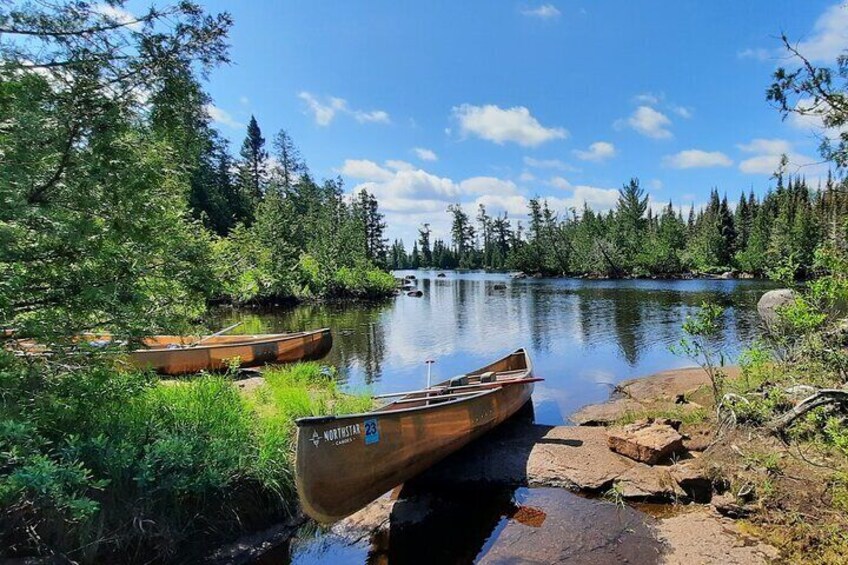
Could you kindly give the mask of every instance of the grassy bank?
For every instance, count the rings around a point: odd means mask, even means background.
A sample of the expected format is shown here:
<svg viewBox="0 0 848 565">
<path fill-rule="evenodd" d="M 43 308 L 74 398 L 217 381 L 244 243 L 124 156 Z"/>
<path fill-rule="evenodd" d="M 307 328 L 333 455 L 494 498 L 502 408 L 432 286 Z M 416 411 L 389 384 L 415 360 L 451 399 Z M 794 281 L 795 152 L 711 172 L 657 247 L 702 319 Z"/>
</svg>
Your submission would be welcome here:
<svg viewBox="0 0 848 565">
<path fill-rule="evenodd" d="M 20 555 L 57 555 L 77 561 L 117 559 L 123 562 L 171 558 L 287 516 L 295 507 L 292 465 L 294 419 L 301 416 L 367 408 L 371 400 L 366 396 L 348 396 L 337 390 L 332 373 L 311 362 L 267 372 L 267 383 L 243 395 L 226 376 L 201 376 L 196 379 L 165 384 L 152 374 L 119 372 L 107 366 L 58 369 L 39 364 L 30 366 L 4 355 L 0 360 L 0 545 L 5 557 Z"/>
</svg>

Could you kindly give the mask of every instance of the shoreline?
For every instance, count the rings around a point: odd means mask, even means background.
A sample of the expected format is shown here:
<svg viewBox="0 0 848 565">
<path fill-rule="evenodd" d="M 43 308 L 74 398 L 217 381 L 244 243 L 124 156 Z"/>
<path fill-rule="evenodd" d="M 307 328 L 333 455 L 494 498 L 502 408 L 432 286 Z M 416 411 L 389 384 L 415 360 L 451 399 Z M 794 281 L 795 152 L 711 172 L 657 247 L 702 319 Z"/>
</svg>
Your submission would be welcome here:
<svg viewBox="0 0 848 565">
<path fill-rule="evenodd" d="M 656 412 L 670 412 L 678 408 L 681 394 L 689 408 L 680 411 L 703 409 L 698 392 L 710 382 L 702 369 L 697 367 L 668 370 L 625 381 L 618 385 L 608 401 L 583 407 L 570 417 L 577 425 L 543 426 L 518 418 L 505 424 L 429 469 L 411 481 L 330 527 L 331 534 L 354 544 L 369 539 L 382 539 L 398 518 L 424 523 L 432 510 L 427 504 L 414 504 L 420 514 L 410 519 L 407 510 L 409 503 L 396 508 L 399 501 L 416 500 L 426 494 L 501 487 L 567 491 L 598 501 L 610 500 L 610 494 L 644 517 L 665 563 L 718 562 L 733 564 L 764 563 L 779 556 L 776 549 L 754 537 L 734 520 L 723 515 L 711 504 L 712 488 L 703 463 L 703 454 L 710 446 L 696 433 L 698 425 L 692 428 L 686 445 L 688 454 L 685 458 L 653 466 L 633 461 L 607 448 L 606 427 L 620 420 Z M 241 546 L 255 558 L 297 538 L 299 532 L 294 527 L 283 540 L 278 529 L 269 530 L 276 538 L 270 544 L 252 534 L 224 547 Z M 547 525 L 557 528 L 557 521 L 570 519 L 554 513 Z M 739 374 L 738 368 L 727 368 L 732 378 Z M 711 491 L 704 499 L 704 487 Z"/>
<path fill-rule="evenodd" d="M 619 276 L 604 274 L 594 274 L 590 273 L 558 275 L 549 275 L 538 272 L 530 274 L 518 271 L 505 270 L 499 271 L 483 269 L 441 269 L 434 267 L 430 268 L 408 269 L 396 269 L 391 272 L 398 277 L 398 273 L 434 271 L 441 273 L 456 273 L 460 274 L 471 273 L 499 274 L 510 275 L 510 279 L 516 280 L 529 279 L 561 279 L 584 280 L 737 280 L 770 281 L 768 276 L 730 270 L 719 273 L 700 273 L 686 272 L 666 274 L 646 274 L 642 275 L 624 274 Z"/>
</svg>

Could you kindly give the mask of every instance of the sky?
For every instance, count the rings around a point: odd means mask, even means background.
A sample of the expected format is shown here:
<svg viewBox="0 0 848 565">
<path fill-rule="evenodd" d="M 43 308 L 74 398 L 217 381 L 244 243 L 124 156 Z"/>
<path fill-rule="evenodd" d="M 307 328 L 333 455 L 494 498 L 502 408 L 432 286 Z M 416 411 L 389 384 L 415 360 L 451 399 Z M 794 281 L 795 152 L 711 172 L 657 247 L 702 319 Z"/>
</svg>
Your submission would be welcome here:
<svg viewBox="0 0 848 565">
<path fill-rule="evenodd" d="M 619 186 L 636 176 L 657 206 L 672 201 L 683 208 L 704 203 L 714 186 L 734 200 L 744 191 L 766 192 L 782 153 L 790 157 L 790 169 L 815 180 L 826 170 L 818 163 L 817 125 L 809 120 L 783 119 L 764 96 L 775 68 L 788 62 L 778 39 L 784 31 L 814 63 L 831 65 L 848 43 L 848 6 L 845 1 L 687 1 L 417 2 L 398 0 L 363 2 L 271 1 L 203 2 L 210 12 L 229 11 L 236 21 L 230 35 L 232 64 L 213 70 L 207 85 L 213 101 L 208 110 L 219 130 L 239 149 L 250 115 L 255 115 L 268 141 L 282 127 L 290 133 L 317 179 L 341 176 L 349 192 L 363 187 L 376 194 L 388 223 L 388 237 L 404 239 L 409 250 L 421 223 L 430 222 L 437 236 L 448 238 L 448 204 L 459 202 L 473 215 L 481 202 L 492 215 L 506 210 L 512 219 L 524 217 L 528 198 L 543 197 L 560 213 L 588 202 L 596 211 L 614 207 Z"/>
</svg>

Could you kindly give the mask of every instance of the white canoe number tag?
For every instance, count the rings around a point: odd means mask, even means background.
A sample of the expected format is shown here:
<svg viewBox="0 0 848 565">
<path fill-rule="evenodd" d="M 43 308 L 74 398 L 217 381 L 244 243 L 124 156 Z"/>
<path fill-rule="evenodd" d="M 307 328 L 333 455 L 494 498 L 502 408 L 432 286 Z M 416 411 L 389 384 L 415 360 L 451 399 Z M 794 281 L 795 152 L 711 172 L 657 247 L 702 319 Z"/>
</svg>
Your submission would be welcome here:
<svg viewBox="0 0 848 565">
<path fill-rule="evenodd" d="M 365 444 L 370 445 L 379 442 L 379 433 L 378 426 L 376 418 L 372 418 L 364 421 L 365 433 Z"/>
</svg>

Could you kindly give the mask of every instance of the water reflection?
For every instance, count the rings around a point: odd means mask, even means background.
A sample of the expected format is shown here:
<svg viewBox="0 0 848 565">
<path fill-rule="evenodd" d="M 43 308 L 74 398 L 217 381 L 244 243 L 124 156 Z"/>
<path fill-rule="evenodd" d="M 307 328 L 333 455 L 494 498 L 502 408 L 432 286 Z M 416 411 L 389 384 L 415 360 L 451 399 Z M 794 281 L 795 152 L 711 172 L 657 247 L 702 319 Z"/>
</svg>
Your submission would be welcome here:
<svg viewBox="0 0 848 565">
<path fill-rule="evenodd" d="M 690 365 L 691 361 L 674 356 L 668 349 L 681 338 L 681 323 L 706 300 L 728 307 L 719 341 L 731 354 L 757 334 L 756 303 L 769 284 L 755 281 L 664 281 L 512 280 L 504 274 L 448 273 L 447 278 L 436 278 L 436 271 L 418 271 L 415 286 L 424 292 L 421 298 L 403 296 L 378 304 L 321 304 L 259 312 L 227 309 L 217 311 L 211 323 L 222 327 L 238 320 L 248 322 L 238 330 L 245 332 L 296 330 L 329 326 L 334 330 L 334 348 L 326 361 L 339 367 L 342 380 L 353 388 L 368 386 L 376 392 L 393 392 L 421 386 L 425 380 L 424 360 L 435 358 L 434 379 L 467 372 L 521 346 L 528 347 L 539 375 L 547 379 L 538 385 L 533 398 L 540 423 L 560 424 L 581 405 L 606 398 L 609 384 L 656 371 Z"/>
<path fill-rule="evenodd" d="M 584 564 L 631 563 L 649 564 L 658 562 L 662 547 L 649 530 L 654 519 L 632 508 L 580 497 L 564 489 L 552 488 L 524 488 L 510 489 L 489 487 L 409 491 L 405 486 L 391 510 L 388 526 L 360 537 L 354 532 L 302 538 L 278 554 L 277 560 L 264 559 L 262 563 L 289 562 L 300 565 L 324 563 L 408 564 L 427 563 L 452 564 L 485 563 L 578 563 Z"/>
</svg>

